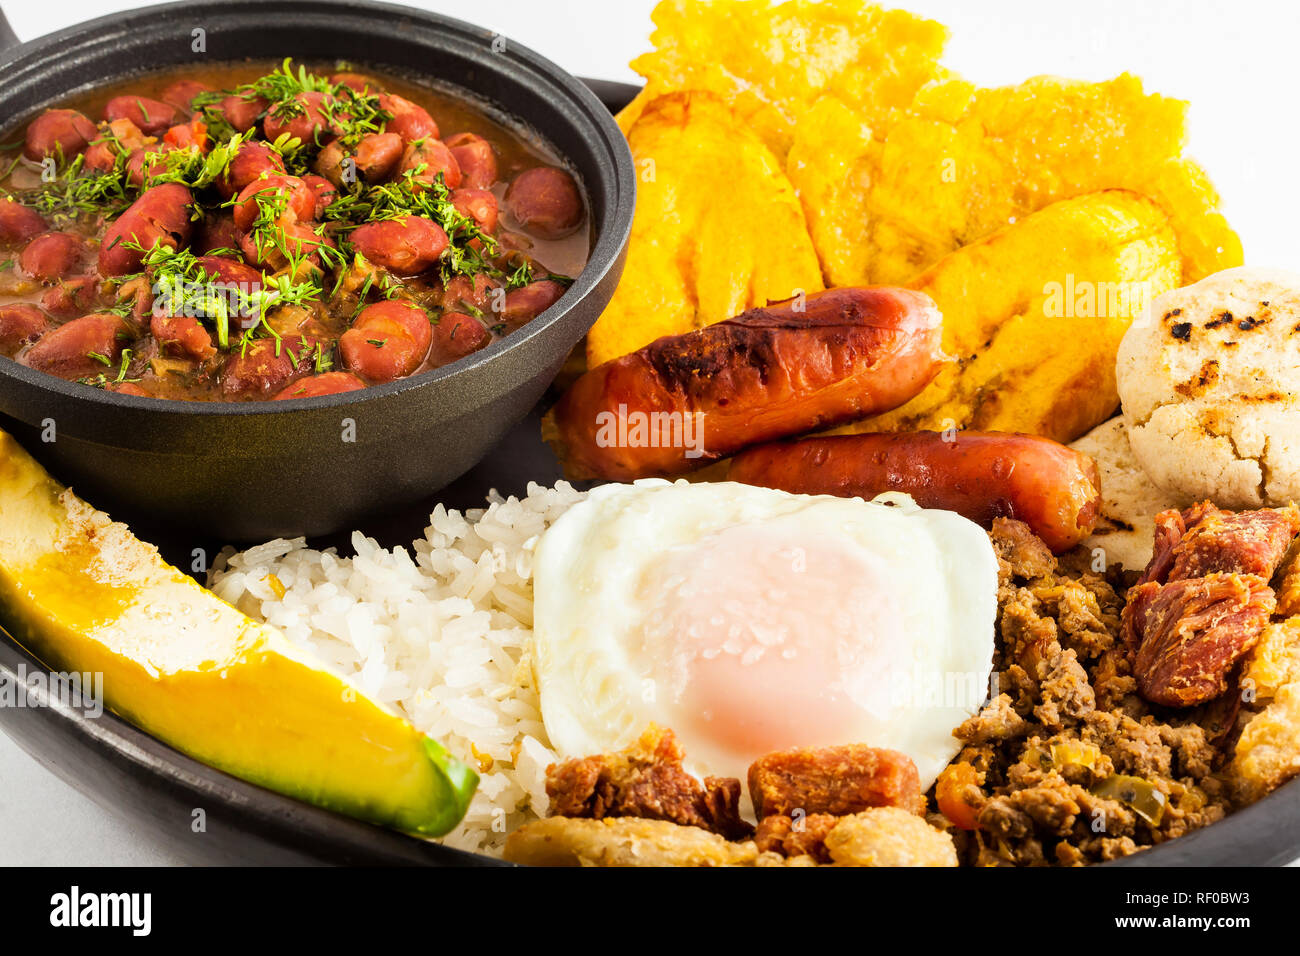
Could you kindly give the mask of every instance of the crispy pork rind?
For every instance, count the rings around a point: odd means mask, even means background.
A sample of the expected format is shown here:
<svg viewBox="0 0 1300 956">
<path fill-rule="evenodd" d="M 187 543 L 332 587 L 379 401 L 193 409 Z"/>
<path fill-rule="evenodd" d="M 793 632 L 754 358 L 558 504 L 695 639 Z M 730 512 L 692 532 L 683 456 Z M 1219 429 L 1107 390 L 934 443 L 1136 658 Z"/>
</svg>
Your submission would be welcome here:
<svg viewBox="0 0 1300 956">
<path fill-rule="evenodd" d="M 1300 773 L 1300 617 L 1291 617 L 1266 628 L 1243 669 L 1240 686 L 1249 708 L 1231 760 L 1225 770 L 1235 802 L 1242 805 L 1252 803 Z M 1287 573 L 1279 590 L 1279 609 L 1292 607 L 1295 599 L 1288 592 Z"/>
<path fill-rule="evenodd" d="M 1126 188 L 1155 200 L 1169 217 L 1178 239 L 1184 283 L 1242 263 L 1241 243 L 1218 210 L 1219 197 L 1201 168 L 1181 155 L 1186 141 L 1186 102 L 1144 93 L 1139 79 L 1127 74 L 1099 84 L 1043 75 L 1011 87 L 980 89 L 960 79 L 941 80 L 921 90 L 905 115 L 885 126 L 870 123 L 872 140 L 849 136 L 857 155 L 845 146 L 852 111 L 824 104 L 808 113 L 795 128 L 788 171 L 804 202 L 830 284 L 906 284 L 944 256 L 1057 201 L 1105 189 Z M 845 175 L 869 189 L 838 189 Z"/>
<path fill-rule="evenodd" d="M 504 848 L 504 858 L 510 862 L 535 866 L 597 866 L 620 867 L 649 866 L 748 866 L 757 863 L 759 853 L 753 841 L 734 843 L 706 830 L 665 821 L 625 817 L 613 817 L 597 820 L 582 818 L 551 817 L 522 826 L 509 835 Z"/>
<path fill-rule="evenodd" d="M 764 0 L 728 0 L 703 4 L 694 0 L 665 0 L 653 10 L 652 50 L 633 60 L 632 67 L 646 78 L 648 98 L 670 91 L 703 90 L 714 92 L 730 104 L 743 125 L 755 131 L 778 157 L 784 158 L 791 145 L 794 128 L 818 99 L 831 94 L 850 106 L 869 125 L 882 124 L 897 110 L 907 107 L 918 89 L 944 73 L 937 63 L 949 33 L 943 25 L 900 10 L 890 10 L 852 0 L 793 0 L 775 5 Z M 629 123 L 647 101 L 639 99 L 627 113 Z"/>
<path fill-rule="evenodd" d="M 692 91 L 653 98 L 627 132 L 638 174 L 638 197 L 625 271 L 613 299 L 587 337 L 587 359 L 589 368 L 633 351 L 665 335 L 681 334 L 729 318 L 753 307 L 822 289 L 821 272 L 799 201 L 776 156 L 716 95 Z"/>
<path fill-rule="evenodd" d="M 825 836 L 825 846 L 834 865 L 872 867 L 957 867 L 958 861 L 955 846 L 950 834 L 932 826 L 921 817 L 896 807 L 877 807 L 843 818 Z"/>
<path fill-rule="evenodd" d="M 1114 357 L 1127 328 L 1149 299 L 1178 285 L 1180 269 L 1176 239 L 1167 217 L 1156 203 L 1132 192 L 1111 190 L 1059 202 L 942 259 L 909 285 L 933 297 L 944 316 L 943 350 L 957 357 L 921 394 L 896 410 L 841 430 L 845 432 L 967 428 L 1039 434 L 1067 444 L 1111 416 L 1119 404 Z"/>
</svg>

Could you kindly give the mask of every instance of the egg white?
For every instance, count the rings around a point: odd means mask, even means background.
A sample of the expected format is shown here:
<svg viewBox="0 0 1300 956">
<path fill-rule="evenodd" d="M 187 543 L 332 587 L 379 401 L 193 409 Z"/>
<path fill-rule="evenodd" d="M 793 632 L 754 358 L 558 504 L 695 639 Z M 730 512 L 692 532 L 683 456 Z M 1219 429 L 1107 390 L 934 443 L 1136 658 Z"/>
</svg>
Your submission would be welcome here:
<svg viewBox="0 0 1300 956">
<path fill-rule="evenodd" d="M 734 579 L 740 601 L 709 592 L 734 615 L 770 613 L 797 628 L 802 615 L 836 627 L 786 637 L 815 643 L 842 624 L 885 613 L 880 632 L 891 636 L 887 644 L 852 645 L 833 691 L 855 706 L 847 739 L 820 739 L 782 692 L 764 696 L 767 717 L 796 747 L 859 743 L 899 750 L 914 759 L 925 789 L 961 748 L 951 731 L 979 709 L 987 687 L 994 647 L 998 561 L 985 531 L 956 513 L 920 508 L 905 495 L 885 495 L 873 500 L 801 495 L 730 482 L 692 483 L 649 480 L 598 487 L 548 529 L 537 546 L 534 568 L 534 662 L 546 729 L 553 747 L 566 759 L 627 747 L 651 721 L 675 729 L 687 753 L 687 769 L 696 774 L 745 778 L 749 764 L 761 755 L 697 729 L 701 713 L 683 710 L 682 682 L 691 678 L 690 638 L 673 631 L 674 615 L 694 584 L 676 570 L 697 567 L 721 541 L 756 545 L 735 555 Z M 756 595 L 746 575 L 769 560 L 805 549 L 833 571 L 838 560 L 871 573 L 831 583 L 800 576 L 797 560 L 791 569 L 788 593 Z M 751 654 L 793 654 L 767 634 L 744 645 Z M 811 690 L 802 685 L 788 690 L 797 705 Z M 759 634 L 766 618 L 750 622 Z"/>
</svg>

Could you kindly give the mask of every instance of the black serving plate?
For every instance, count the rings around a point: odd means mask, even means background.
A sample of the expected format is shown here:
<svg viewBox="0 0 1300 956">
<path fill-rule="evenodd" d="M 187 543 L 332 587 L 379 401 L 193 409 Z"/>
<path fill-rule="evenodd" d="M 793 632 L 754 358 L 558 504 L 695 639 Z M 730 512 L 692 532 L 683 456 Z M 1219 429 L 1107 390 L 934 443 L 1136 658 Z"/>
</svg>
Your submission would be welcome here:
<svg viewBox="0 0 1300 956">
<path fill-rule="evenodd" d="M 241 781 L 189 758 L 108 712 L 93 720 L 78 711 L 57 706 L 0 708 L 0 728 L 51 772 L 104 807 L 134 821 L 178 857 L 198 864 L 284 864 L 503 866 L 501 861 L 452 849 L 318 808 Z M 1300 779 L 1223 821 L 1158 847 L 1101 866 L 1133 868 L 1175 866 L 1275 866 L 1300 859 Z M 389 516 L 369 521 L 361 528 L 386 546 L 407 544 L 420 534 L 435 502 L 456 508 L 479 507 L 490 490 L 522 495 L 530 481 L 551 485 L 562 476 L 557 461 L 540 439 L 540 415 L 535 409 L 469 472 L 437 494 Z M 18 669 L 45 671 L 45 667 L 0 629 L 0 680 L 17 680 Z M 635 86 L 607 81 L 585 80 L 610 111 L 618 111 L 639 91 Z M 186 567 L 193 540 L 165 536 L 157 542 L 172 562 Z M 206 813 L 206 832 L 197 835 L 191 828 L 196 808 Z M 346 545 L 345 536 L 313 543 Z M 0 13 L 0 47 L 7 26 Z"/>
</svg>

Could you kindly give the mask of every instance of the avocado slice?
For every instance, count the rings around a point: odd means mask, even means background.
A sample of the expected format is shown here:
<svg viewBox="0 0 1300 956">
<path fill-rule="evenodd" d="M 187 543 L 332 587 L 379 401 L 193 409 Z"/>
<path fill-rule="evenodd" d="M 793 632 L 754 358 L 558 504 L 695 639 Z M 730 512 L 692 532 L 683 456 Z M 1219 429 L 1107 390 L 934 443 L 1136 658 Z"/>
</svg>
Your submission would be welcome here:
<svg viewBox="0 0 1300 956">
<path fill-rule="evenodd" d="M 462 819 L 479 780 L 474 771 L 393 711 L 368 698 L 270 626 L 255 622 L 161 559 L 156 549 L 61 487 L 6 433 L 0 430 L 0 621 L 27 649 L 55 671 L 103 673 L 104 704 L 153 736 L 194 758 L 250 782 L 322 807 L 426 837 L 444 835 Z"/>
</svg>

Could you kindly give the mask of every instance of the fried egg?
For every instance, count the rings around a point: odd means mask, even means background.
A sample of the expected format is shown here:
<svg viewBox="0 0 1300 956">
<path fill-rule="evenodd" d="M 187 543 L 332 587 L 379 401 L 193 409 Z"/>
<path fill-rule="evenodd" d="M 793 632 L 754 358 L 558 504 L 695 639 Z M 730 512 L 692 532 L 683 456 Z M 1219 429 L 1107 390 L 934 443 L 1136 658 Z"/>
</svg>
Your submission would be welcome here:
<svg viewBox="0 0 1300 956">
<path fill-rule="evenodd" d="M 884 495 L 872 501 L 798 494 L 728 482 L 694 483 L 650 479 L 598 487 L 547 529 L 538 544 L 534 564 L 534 662 L 545 725 L 553 747 L 565 758 L 623 749 L 651 722 L 674 729 L 684 747 L 691 773 L 745 778 L 749 764 L 765 753 L 788 748 L 860 743 L 899 750 L 914 759 L 925 789 L 961 748 L 951 731 L 979 709 L 987 694 L 994 644 L 998 560 L 983 529 L 955 513 L 920 508 L 906 495 Z"/>
</svg>

